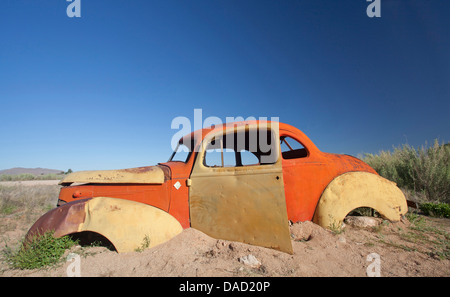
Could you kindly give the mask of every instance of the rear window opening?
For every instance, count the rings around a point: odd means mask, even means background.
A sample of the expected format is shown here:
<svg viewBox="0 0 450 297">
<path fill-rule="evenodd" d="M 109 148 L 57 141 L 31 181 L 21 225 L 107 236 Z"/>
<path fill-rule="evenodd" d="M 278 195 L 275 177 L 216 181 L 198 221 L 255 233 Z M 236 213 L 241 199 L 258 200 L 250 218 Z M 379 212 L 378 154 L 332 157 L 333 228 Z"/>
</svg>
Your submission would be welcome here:
<svg viewBox="0 0 450 297">
<path fill-rule="evenodd" d="M 280 136 L 280 145 L 283 159 L 293 159 L 304 158 L 308 156 L 308 152 L 304 146 L 301 143 L 294 139 L 290 137 L 286 136 L 282 136 L 281 138 Z"/>
</svg>

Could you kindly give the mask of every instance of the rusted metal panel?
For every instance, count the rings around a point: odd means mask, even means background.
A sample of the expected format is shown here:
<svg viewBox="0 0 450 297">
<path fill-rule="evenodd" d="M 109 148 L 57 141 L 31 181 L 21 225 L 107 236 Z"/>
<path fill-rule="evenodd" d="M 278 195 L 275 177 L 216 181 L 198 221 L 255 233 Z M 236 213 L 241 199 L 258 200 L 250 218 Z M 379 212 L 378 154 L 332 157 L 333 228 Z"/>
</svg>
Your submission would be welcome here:
<svg viewBox="0 0 450 297">
<path fill-rule="evenodd" d="M 83 183 L 107 183 L 111 184 L 124 183 L 149 184 L 160 184 L 164 183 L 165 177 L 164 171 L 159 166 L 149 166 L 145 167 L 139 167 L 137 168 L 114 170 L 82 171 L 71 173 L 58 184 Z"/>
<path fill-rule="evenodd" d="M 35 222 L 29 230 L 26 236 L 28 240 L 35 236 L 42 234 L 48 231 L 55 231 L 54 236 L 58 237 L 77 232 L 79 231 L 81 225 L 85 219 L 85 205 L 91 199 L 85 199 L 65 204 L 46 213 Z"/>
<path fill-rule="evenodd" d="M 34 236 L 45 233 L 47 231 L 54 231 L 54 236 L 59 237 L 77 232 L 90 231 L 100 234 L 107 238 L 114 246 L 118 252 L 130 252 L 142 246 L 142 245 L 148 237 L 147 247 L 153 247 L 166 241 L 180 233 L 183 229 L 179 222 L 168 213 L 152 206 L 128 200 L 105 197 L 96 197 L 98 198 L 86 199 L 72 202 L 50 211 L 43 216 L 31 227 L 26 236 L 28 241 Z"/>
<path fill-rule="evenodd" d="M 219 130 L 216 134 L 212 132 L 204 140 L 203 147 L 199 153 L 191 175 L 191 185 L 189 194 L 190 206 L 191 226 L 215 238 L 227 239 L 271 248 L 290 253 L 292 252 L 284 194 L 282 169 L 279 150 L 275 151 L 278 157 L 276 163 L 263 165 L 220 168 L 207 167 L 203 165 L 204 154 L 207 143 L 214 137 L 224 132 Z M 243 126 L 238 127 L 236 131 L 243 129 L 256 129 L 261 127 L 255 125 Z M 275 129 L 276 138 L 279 132 Z"/>
<path fill-rule="evenodd" d="M 164 182 L 166 183 L 153 185 L 149 184 L 92 184 L 72 186 L 68 186 L 61 188 L 59 199 L 68 202 L 74 201 L 78 199 L 86 198 L 87 196 L 92 197 L 108 197 L 117 198 L 135 201 L 154 206 L 163 210 L 167 211 L 169 207 L 170 193 L 168 188 L 170 182 Z M 83 196 L 77 198 L 78 194 Z"/>
<path fill-rule="evenodd" d="M 189 177 L 196 157 L 192 156 L 187 161 L 187 163 L 181 162 L 175 162 L 159 163 L 160 166 L 170 169 L 170 175 L 171 179 L 165 183 L 167 186 L 167 196 L 170 197 L 170 203 L 168 212 L 178 220 L 184 229 L 191 227 L 190 226 L 189 203 Z"/>
</svg>

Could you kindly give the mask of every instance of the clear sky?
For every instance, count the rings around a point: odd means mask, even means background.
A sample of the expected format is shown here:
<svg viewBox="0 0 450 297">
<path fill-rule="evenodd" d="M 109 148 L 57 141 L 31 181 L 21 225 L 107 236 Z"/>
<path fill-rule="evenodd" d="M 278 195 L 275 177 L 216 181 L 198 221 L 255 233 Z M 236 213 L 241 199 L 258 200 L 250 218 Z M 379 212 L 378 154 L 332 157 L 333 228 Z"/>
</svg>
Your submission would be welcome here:
<svg viewBox="0 0 450 297">
<path fill-rule="evenodd" d="M 70 3 L 64 0 L 1 0 L 0 9 L 0 169 L 15 167 L 42 167 L 65 170 L 116 169 L 150 165 L 166 161 L 171 153 L 170 139 L 178 130 L 171 129 L 171 121 L 179 115 L 194 120 L 194 109 L 201 108 L 203 117 L 216 116 L 225 121 L 226 117 L 276 117 L 303 130 L 322 151 L 348 154 L 375 153 L 406 143 L 416 147 L 438 138 L 442 142 L 448 142 L 450 135 L 450 0 L 381 0 L 381 17 L 368 18 L 366 9 L 370 2 L 360 0 L 81 0 L 81 17 L 68 18 L 65 10 Z"/>
</svg>

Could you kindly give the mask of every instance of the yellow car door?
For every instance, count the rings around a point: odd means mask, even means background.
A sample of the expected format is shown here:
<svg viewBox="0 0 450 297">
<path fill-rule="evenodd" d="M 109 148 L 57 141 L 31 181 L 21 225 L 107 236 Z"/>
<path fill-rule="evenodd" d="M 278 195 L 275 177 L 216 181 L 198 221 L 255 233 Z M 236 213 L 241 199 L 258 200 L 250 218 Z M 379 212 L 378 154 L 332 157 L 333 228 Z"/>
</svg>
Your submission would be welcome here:
<svg viewBox="0 0 450 297">
<path fill-rule="evenodd" d="M 257 122 L 250 125 L 235 126 L 231 128 L 217 128 L 205 136 L 197 156 L 190 178 L 190 187 L 189 192 L 191 227 L 195 228 L 214 238 L 236 241 L 271 248 L 292 254 L 292 248 L 284 192 L 284 187 L 279 145 L 279 136 L 278 125 L 273 123 L 266 123 L 262 124 Z"/>
</svg>

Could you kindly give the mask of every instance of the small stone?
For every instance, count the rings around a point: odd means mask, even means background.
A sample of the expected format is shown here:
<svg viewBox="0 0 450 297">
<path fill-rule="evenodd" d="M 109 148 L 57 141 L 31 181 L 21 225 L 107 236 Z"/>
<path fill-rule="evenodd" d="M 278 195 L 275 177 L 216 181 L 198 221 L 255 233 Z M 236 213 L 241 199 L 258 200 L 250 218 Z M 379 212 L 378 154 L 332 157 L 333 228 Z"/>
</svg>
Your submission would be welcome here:
<svg viewBox="0 0 450 297">
<path fill-rule="evenodd" d="M 261 266 L 261 262 L 258 260 L 251 254 L 248 255 L 240 258 L 239 257 L 239 262 L 243 263 L 244 264 L 253 268 L 258 268 Z"/>
<path fill-rule="evenodd" d="M 339 236 L 338 239 L 338 241 L 342 243 L 346 243 L 346 241 L 345 237 L 341 236 Z"/>
<path fill-rule="evenodd" d="M 345 223 L 352 226 L 363 228 L 375 227 L 379 225 L 381 223 L 381 219 L 376 218 L 372 217 L 362 216 L 349 216 L 345 218 Z"/>
</svg>

